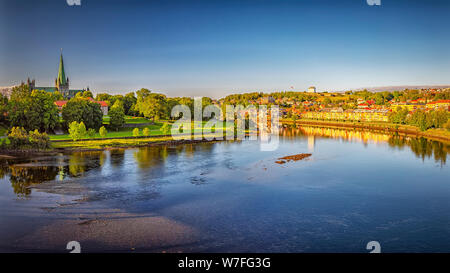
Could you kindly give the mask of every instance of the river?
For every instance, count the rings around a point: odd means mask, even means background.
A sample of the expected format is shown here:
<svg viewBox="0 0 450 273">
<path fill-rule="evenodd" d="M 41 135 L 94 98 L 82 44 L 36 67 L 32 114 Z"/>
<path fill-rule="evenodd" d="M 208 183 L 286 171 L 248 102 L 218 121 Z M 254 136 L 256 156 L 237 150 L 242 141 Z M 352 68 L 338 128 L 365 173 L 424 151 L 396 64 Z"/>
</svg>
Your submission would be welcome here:
<svg viewBox="0 0 450 273">
<path fill-rule="evenodd" d="M 0 159 L 0 252 L 68 252 L 65 245 L 70 241 L 79 241 L 83 252 L 355 252 L 368 252 L 365 245 L 370 241 L 379 241 L 382 252 L 450 252 L 450 169 L 446 161 L 450 148 L 448 144 L 421 138 L 398 136 L 366 131 L 303 127 L 282 129 L 278 150 L 261 152 L 258 141 L 236 141 L 149 147 L 88 152 L 79 152 Z M 300 161 L 276 164 L 276 158 L 309 152 L 313 155 Z"/>
</svg>

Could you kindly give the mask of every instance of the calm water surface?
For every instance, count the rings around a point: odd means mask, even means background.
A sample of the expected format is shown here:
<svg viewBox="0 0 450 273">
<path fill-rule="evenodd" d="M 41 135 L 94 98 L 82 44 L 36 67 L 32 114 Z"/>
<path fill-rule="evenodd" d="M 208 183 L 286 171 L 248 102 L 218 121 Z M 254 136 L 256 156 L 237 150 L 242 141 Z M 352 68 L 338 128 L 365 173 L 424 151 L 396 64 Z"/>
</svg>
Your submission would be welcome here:
<svg viewBox="0 0 450 273">
<path fill-rule="evenodd" d="M 65 251 L 65 242 L 78 239 L 86 251 L 112 251 L 291 252 L 366 252 L 366 243 L 373 240 L 379 241 L 383 252 L 450 252 L 450 169 L 446 161 L 450 148 L 445 144 L 420 138 L 408 138 L 371 132 L 303 127 L 283 130 L 278 150 L 271 152 L 260 151 L 257 141 L 226 142 L 75 153 L 17 159 L 1 159 L 0 182 L 0 251 Z M 309 159 L 280 165 L 275 163 L 277 158 L 298 153 L 313 153 Z"/>
</svg>

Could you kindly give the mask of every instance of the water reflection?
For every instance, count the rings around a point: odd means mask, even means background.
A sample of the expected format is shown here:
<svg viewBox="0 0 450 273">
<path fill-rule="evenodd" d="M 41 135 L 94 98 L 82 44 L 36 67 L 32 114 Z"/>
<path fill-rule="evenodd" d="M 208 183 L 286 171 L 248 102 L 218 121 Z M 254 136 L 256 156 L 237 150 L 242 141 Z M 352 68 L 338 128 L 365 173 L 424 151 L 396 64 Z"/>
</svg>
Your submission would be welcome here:
<svg viewBox="0 0 450 273">
<path fill-rule="evenodd" d="M 125 149 L 113 149 L 115 150 L 110 150 L 110 164 L 115 168 L 119 168 L 124 164 L 125 156 Z"/>
<path fill-rule="evenodd" d="M 206 143 L 182 145 L 145 147 L 137 149 L 116 149 L 104 151 L 78 152 L 31 158 L 0 158 L 0 178 L 7 178 L 16 196 L 25 197 L 31 193 L 31 185 L 53 180 L 60 181 L 67 179 L 84 177 L 90 170 L 97 170 L 94 174 L 96 180 L 101 177 L 126 175 L 135 181 L 158 183 L 173 174 L 183 173 L 193 185 L 201 185 L 206 183 L 205 175 L 216 164 L 232 169 L 234 164 L 230 159 L 230 154 L 241 150 L 240 146 L 246 142 L 233 142 L 221 143 L 221 149 L 227 151 L 218 157 L 214 152 L 215 143 Z M 281 133 L 281 141 L 301 139 L 306 140 L 308 150 L 313 153 L 319 138 L 332 138 L 340 141 L 362 143 L 366 146 L 370 143 L 387 145 L 391 149 L 403 150 L 409 148 L 415 156 L 422 159 L 433 159 L 442 166 L 446 164 L 447 155 L 450 150 L 448 144 L 423 138 L 410 137 L 365 130 L 351 130 L 313 127 L 282 128 Z M 232 147 L 237 148 L 233 152 Z"/>
<path fill-rule="evenodd" d="M 58 168 L 51 166 L 27 166 L 13 165 L 9 166 L 10 174 L 10 182 L 14 192 L 17 196 L 22 197 L 29 195 L 31 193 L 30 186 L 34 184 L 42 183 L 42 182 L 54 180 L 58 172 Z"/>
<path fill-rule="evenodd" d="M 157 166 L 163 164 L 168 155 L 167 148 L 166 146 L 158 146 L 156 147 L 147 147 L 141 148 L 134 152 L 133 155 L 137 164 L 139 168 L 143 169 L 147 169 L 153 166 Z"/>
<path fill-rule="evenodd" d="M 68 166 L 68 173 L 66 170 L 65 174 L 68 174 L 73 177 L 77 177 L 81 176 L 86 172 L 92 169 L 100 168 L 105 162 L 106 157 L 105 152 L 101 151 L 94 151 L 92 152 L 75 152 L 69 155 Z"/>
<path fill-rule="evenodd" d="M 300 126 L 295 128 L 289 127 L 282 128 L 281 133 L 282 136 L 287 139 L 293 139 L 300 136 L 306 137 L 308 142 L 308 150 L 312 152 L 314 151 L 316 137 L 337 139 L 348 142 L 359 142 L 365 145 L 371 143 L 376 144 L 387 143 L 391 148 L 402 149 L 409 147 L 415 155 L 423 160 L 427 158 L 432 158 L 442 166 L 445 165 L 447 154 L 450 153 L 450 145 L 441 142 L 428 139 L 421 137 L 401 136 L 395 133 L 381 133 L 376 131 L 366 130 L 357 130 L 311 127 Z"/>
<path fill-rule="evenodd" d="M 428 140 L 422 137 L 418 138 L 409 138 L 397 136 L 391 136 L 388 141 L 390 147 L 402 149 L 408 146 L 415 155 L 423 160 L 433 157 L 436 162 L 440 162 L 442 166 L 445 165 L 446 161 L 447 153 L 449 153 L 449 145 L 445 145 L 444 143 L 433 141 Z"/>
</svg>

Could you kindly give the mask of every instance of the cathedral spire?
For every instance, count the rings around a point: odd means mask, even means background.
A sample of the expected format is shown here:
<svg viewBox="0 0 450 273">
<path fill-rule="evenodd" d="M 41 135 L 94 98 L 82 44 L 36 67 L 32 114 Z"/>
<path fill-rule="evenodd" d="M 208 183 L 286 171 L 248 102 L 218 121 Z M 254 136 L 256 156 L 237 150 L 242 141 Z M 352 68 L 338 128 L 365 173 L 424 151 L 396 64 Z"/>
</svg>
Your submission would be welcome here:
<svg viewBox="0 0 450 273">
<path fill-rule="evenodd" d="M 67 84 L 67 79 L 65 75 L 64 65 L 63 61 L 62 50 L 61 48 L 60 60 L 58 74 L 57 79 L 57 83 L 58 81 L 59 85 L 63 85 L 63 86 Z"/>
</svg>

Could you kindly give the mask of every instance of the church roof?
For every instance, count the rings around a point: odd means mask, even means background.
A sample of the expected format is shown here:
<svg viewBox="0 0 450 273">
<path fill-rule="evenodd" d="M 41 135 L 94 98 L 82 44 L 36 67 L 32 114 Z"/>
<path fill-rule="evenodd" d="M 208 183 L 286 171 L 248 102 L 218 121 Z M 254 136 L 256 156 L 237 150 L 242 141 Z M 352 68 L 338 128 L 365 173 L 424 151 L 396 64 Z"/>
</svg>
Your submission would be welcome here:
<svg viewBox="0 0 450 273">
<path fill-rule="evenodd" d="M 60 59 L 59 68 L 57 80 L 61 85 L 66 85 L 67 81 L 65 74 L 63 59 L 62 53 L 61 52 Z"/>
<path fill-rule="evenodd" d="M 56 87 L 34 87 L 34 90 L 42 90 L 48 92 L 53 92 L 57 91 Z"/>
</svg>

